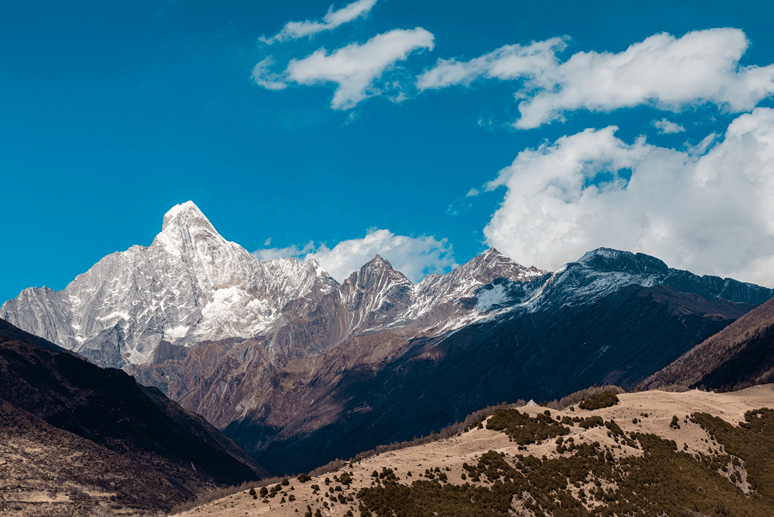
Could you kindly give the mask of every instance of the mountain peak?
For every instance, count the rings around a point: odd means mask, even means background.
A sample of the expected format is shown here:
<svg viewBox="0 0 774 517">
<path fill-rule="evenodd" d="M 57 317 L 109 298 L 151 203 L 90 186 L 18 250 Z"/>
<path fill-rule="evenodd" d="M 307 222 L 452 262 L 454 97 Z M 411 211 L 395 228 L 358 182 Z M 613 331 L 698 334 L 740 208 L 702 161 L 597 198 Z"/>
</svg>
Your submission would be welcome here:
<svg viewBox="0 0 774 517">
<path fill-rule="evenodd" d="M 616 271 L 637 274 L 666 274 L 668 271 L 668 266 L 662 261 L 654 257 L 640 253 L 635 253 L 600 247 L 584 254 L 577 262 L 587 267 L 600 271 L 609 272 Z"/>
<path fill-rule="evenodd" d="M 504 255 L 494 248 L 490 248 L 482 254 L 475 257 L 465 264 L 459 267 L 456 271 L 455 278 L 467 277 L 476 278 L 478 282 L 488 283 L 497 278 L 509 278 L 515 281 L 525 281 L 545 274 L 547 273 L 533 266 L 526 267 L 518 263 L 509 257 Z"/>
<path fill-rule="evenodd" d="M 367 265 L 374 265 L 372 266 L 380 265 L 384 267 L 386 267 L 390 269 L 393 269 L 389 261 L 384 258 L 380 255 L 376 254 L 373 259 L 366 264 Z"/>
<path fill-rule="evenodd" d="M 494 248 L 490 248 L 480 256 L 483 263 L 496 263 L 503 262 L 511 264 L 515 264 L 520 265 L 508 257 L 504 255 Z"/>
<path fill-rule="evenodd" d="M 586 263 L 601 259 L 613 260 L 622 258 L 623 257 L 632 257 L 635 255 L 630 252 L 617 250 L 610 248 L 600 247 L 585 253 L 577 262 L 580 263 Z"/>
<path fill-rule="evenodd" d="M 181 227 L 185 228 L 194 227 L 206 228 L 214 232 L 215 230 L 213 226 L 210 222 L 197 206 L 191 200 L 174 206 L 164 215 L 162 228 L 162 232 L 173 227 Z"/>
<path fill-rule="evenodd" d="M 344 282 L 369 291 L 381 289 L 386 285 L 400 284 L 413 285 L 401 272 L 394 269 L 389 261 L 378 254 L 358 270 L 352 273 Z"/>
</svg>

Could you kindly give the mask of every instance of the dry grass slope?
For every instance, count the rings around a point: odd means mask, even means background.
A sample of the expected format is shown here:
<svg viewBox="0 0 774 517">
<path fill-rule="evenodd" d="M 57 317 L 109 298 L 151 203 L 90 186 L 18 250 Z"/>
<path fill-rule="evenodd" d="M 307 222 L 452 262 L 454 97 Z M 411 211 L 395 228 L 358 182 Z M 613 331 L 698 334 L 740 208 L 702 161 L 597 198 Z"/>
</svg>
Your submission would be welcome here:
<svg viewBox="0 0 774 517">
<path fill-rule="evenodd" d="M 190 510 L 185 516 L 241 517 L 245 515 L 329 517 L 500 516 L 600 516 L 659 517 L 774 516 L 774 413 L 774 387 L 766 386 L 733 393 L 714 394 L 700 391 L 617 393 L 618 404 L 597 387 L 587 394 L 583 410 L 577 402 L 560 410 L 529 406 L 498 408 L 488 417 L 471 419 L 461 432 L 433 442 L 340 463 L 336 471 L 276 484 L 251 496 L 247 490 Z"/>
</svg>

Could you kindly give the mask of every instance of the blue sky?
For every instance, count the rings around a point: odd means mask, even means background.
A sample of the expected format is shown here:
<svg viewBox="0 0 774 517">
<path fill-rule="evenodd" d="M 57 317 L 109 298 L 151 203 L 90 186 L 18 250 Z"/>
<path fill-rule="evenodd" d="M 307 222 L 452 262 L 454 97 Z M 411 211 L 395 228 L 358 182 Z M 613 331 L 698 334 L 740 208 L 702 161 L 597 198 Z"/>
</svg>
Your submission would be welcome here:
<svg viewBox="0 0 774 517">
<path fill-rule="evenodd" d="M 47 285 L 57 291 L 108 253 L 150 243 L 160 230 L 163 214 L 174 205 L 192 199 L 225 237 L 263 258 L 312 255 L 339 280 L 378 251 L 415 280 L 430 272 L 446 271 L 493 246 L 521 263 L 551 270 L 601 245 L 650 253 L 677 267 L 771 285 L 774 260 L 774 152 L 772 9 L 769 2 L 632 2 L 546 1 L 412 2 L 401 0 L 274 2 L 177 0 L 122 2 L 3 1 L 0 5 L 0 167 L 4 188 L 0 300 L 14 297 L 25 287 Z"/>
</svg>

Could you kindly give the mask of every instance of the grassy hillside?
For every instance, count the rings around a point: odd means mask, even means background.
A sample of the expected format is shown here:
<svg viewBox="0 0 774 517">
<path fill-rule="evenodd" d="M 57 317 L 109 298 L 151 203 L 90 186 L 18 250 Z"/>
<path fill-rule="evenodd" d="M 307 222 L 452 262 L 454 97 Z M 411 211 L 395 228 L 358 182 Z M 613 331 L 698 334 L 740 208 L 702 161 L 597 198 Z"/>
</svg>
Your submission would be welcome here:
<svg viewBox="0 0 774 517">
<path fill-rule="evenodd" d="M 287 484 L 275 483 L 263 490 L 257 486 L 255 497 L 244 491 L 196 508 L 183 515 L 240 516 L 244 515 L 371 516 L 595 516 L 767 516 L 774 515 L 774 410 L 764 408 L 774 400 L 774 386 L 765 386 L 732 393 L 716 394 L 699 391 L 619 393 L 616 397 L 597 396 L 584 403 L 559 410 L 533 406 L 499 409 L 463 433 L 428 444 L 392 451 L 347 463 L 337 470 L 307 479 L 289 478 Z"/>
</svg>

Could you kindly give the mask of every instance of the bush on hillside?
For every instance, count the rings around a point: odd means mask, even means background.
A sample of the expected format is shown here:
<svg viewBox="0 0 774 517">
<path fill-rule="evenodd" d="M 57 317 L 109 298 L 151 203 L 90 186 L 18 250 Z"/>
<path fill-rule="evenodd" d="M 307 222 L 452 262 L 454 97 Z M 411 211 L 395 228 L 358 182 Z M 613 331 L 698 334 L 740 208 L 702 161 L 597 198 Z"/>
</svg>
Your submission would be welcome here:
<svg viewBox="0 0 774 517">
<path fill-rule="evenodd" d="M 616 394 L 611 391 L 605 391 L 605 392 L 593 395 L 581 402 L 578 407 L 584 410 L 592 410 L 610 407 L 618 404 L 619 400 Z"/>
<path fill-rule="evenodd" d="M 526 413 L 521 413 L 515 409 L 501 409 L 494 412 L 494 413 L 487 423 L 487 429 L 503 432 L 509 436 L 511 440 L 523 446 L 558 436 L 569 434 L 570 430 L 558 422 L 552 419 L 549 412 L 538 414 L 533 418 Z"/>
</svg>

